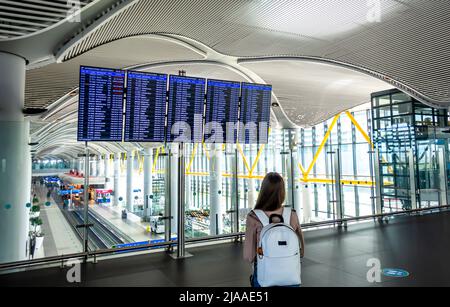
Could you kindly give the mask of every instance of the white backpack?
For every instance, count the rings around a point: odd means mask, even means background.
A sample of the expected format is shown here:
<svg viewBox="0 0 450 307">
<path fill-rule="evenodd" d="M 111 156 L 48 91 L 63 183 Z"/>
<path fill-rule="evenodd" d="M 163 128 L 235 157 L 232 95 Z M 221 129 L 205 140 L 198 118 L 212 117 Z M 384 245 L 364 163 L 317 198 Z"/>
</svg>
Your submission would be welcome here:
<svg viewBox="0 0 450 307">
<path fill-rule="evenodd" d="M 283 222 L 274 224 L 262 210 L 253 210 L 263 226 L 257 251 L 257 276 L 258 282 L 262 287 L 285 286 L 293 286 L 301 284 L 301 270 L 299 238 L 294 230 L 290 225 L 291 212 L 291 208 L 284 208 L 283 213 Z"/>
</svg>

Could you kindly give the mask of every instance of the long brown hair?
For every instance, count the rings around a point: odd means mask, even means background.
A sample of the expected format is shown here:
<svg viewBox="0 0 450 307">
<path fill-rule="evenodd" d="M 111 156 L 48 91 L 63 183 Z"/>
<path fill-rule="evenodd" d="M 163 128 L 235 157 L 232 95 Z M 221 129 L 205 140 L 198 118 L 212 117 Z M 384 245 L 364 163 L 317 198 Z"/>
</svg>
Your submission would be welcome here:
<svg viewBox="0 0 450 307">
<path fill-rule="evenodd" d="M 283 177 L 277 173 L 268 173 L 262 183 L 258 199 L 256 203 L 255 209 L 266 211 L 275 211 L 281 207 L 285 200 L 285 185 Z"/>
</svg>

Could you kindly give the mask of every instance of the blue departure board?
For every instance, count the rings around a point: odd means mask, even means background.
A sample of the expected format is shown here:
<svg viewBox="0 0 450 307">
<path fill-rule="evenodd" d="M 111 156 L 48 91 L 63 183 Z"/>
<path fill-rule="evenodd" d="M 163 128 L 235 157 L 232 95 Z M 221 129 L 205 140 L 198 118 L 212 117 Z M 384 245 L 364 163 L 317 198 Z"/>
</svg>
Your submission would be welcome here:
<svg viewBox="0 0 450 307">
<path fill-rule="evenodd" d="M 166 133 L 166 142 L 199 143 L 203 141 L 203 121 L 204 103 L 206 79 L 200 78 L 184 77 L 171 75 L 169 82 L 169 100 Z"/>
<path fill-rule="evenodd" d="M 239 142 L 247 144 L 268 144 L 268 134 L 270 122 L 270 112 L 271 104 L 272 86 L 266 85 L 246 83 L 242 83 L 240 116 L 239 123 L 240 121 L 239 132 Z"/>
<path fill-rule="evenodd" d="M 207 88 L 206 113 L 205 120 L 205 130 L 204 137 L 205 143 L 236 143 L 237 137 L 237 129 L 239 106 L 239 100 L 241 88 L 240 82 L 225 81 L 208 79 Z"/>
<path fill-rule="evenodd" d="M 83 65 L 80 69 L 79 105 L 78 114 L 78 141 L 122 141 L 123 117 L 123 109 L 125 74 L 125 71 L 102 68 L 84 67 Z"/>
<path fill-rule="evenodd" d="M 124 138 L 125 142 L 165 142 L 165 121 L 166 109 L 167 75 L 138 72 L 128 72 L 127 79 L 127 94 L 126 105 L 125 128 L 125 134 Z"/>
</svg>

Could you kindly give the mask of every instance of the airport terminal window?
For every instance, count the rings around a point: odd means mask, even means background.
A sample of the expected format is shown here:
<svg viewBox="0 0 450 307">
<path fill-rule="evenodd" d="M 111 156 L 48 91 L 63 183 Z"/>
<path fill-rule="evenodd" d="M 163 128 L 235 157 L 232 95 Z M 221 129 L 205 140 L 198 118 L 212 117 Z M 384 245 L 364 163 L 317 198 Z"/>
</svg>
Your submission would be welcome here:
<svg viewBox="0 0 450 307">
<path fill-rule="evenodd" d="M 222 154 L 218 160 L 213 157 L 214 147 L 210 144 L 189 144 L 185 146 L 186 180 L 186 192 L 185 231 L 187 239 L 245 231 L 245 219 L 257 200 L 261 181 L 267 172 L 279 172 L 285 178 L 287 191 L 286 204 L 296 208 L 303 223 L 337 219 L 335 204 L 336 196 L 335 182 L 336 152 L 340 149 L 343 195 L 344 217 L 374 214 L 373 191 L 372 159 L 369 152 L 371 148 L 366 138 L 370 136 L 371 112 L 367 110 L 349 112 L 365 134 L 356 129 L 349 115 L 344 113 L 311 127 L 291 130 L 272 127 L 267 145 L 219 145 L 214 148 Z M 121 153 L 112 156 L 107 167 L 104 156 L 91 159 L 91 176 L 95 172 L 91 181 L 89 205 L 90 219 L 101 221 L 89 232 L 91 249 L 112 248 L 152 242 L 160 242 L 176 236 L 176 221 L 168 219 L 169 214 L 174 215 L 170 200 L 173 195 L 173 172 L 169 157 L 171 148 L 167 146 L 152 147 L 149 158 L 140 150 L 133 150 L 132 206 L 127 206 L 127 154 Z M 80 219 L 83 208 L 83 193 L 72 196 L 73 203 L 65 207 L 64 197 L 59 197 L 57 187 L 53 190 L 51 203 L 64 209 L 62 218 Z M 70 174 L 62 178 L 62 184 L 68 186 L 76 181 L 82 184 L 76 188 L 82 188 L 84 168 L 81 158 L 74 162 L 69 162 Z M 145 159 L 151 159 L 151 195 L 145 195 Z M 221 184 L 217 191 L 211 183 L 211 173 L 217 160 L 220 164 Z M 55 251 L 47 251 L 42 256 L 56 255 L 64 252 L 63 247 L 58 245 Z M 97 184 L 96 180 L 105 176 L 108 167 L 108 185 Z M 392 206 L 396 205 L 396 190 L 392 189 Z M 386 175 L 385 180 L 390 180 L 389 168 L 382 167 Z M 387 161 L 394 161 L 393 155 L 385 155 Z M 297 139 L 296 148 L 289 143 Z M 37 160 L 34 167 L 42 167 Z M 47 188 L 43 185 L 42 190 L 44 194 Z M 433 180 L 427 179 L 428 186 Z M 51 221 L 55 216 L 48 215 Z M 77 251 L 83 250 L 80 244 Z M 394 181 L 399 178 L 392 176 Z"/>
<path fill-rule="evenodd" d="M 438 110 L 425 105 L 398 91 L 393 90 L 388 93 L 392 102 L 390 106 L 393 111 L 390 116 L 382 118 L 379 110 L 389 106 L 379 107 L 381 98 L 387 100 L 387 93 L 373 94 L 374 137 L 374 142 L 380 152 L 379 156 L 382 198 L 382 204 L 384 212 L 412 209 L 440 205 L 439 194 L 446 193 L 439 184 L 439 168 L 448 168 L 448 165 L 439 165 L 438 152 L 443 149 L 444 155 L 448 155 L 448 138 L 439 132 L 448 127 L 447 110 Z"/>
</svg>

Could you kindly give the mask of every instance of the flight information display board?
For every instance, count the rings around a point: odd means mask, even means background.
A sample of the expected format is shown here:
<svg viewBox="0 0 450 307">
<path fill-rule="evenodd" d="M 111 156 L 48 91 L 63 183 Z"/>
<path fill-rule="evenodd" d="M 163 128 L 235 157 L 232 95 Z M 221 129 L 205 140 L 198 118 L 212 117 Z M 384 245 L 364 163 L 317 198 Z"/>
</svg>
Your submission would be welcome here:
<svg viewBox="0 0 450 307">
<path fill-rule="evenodd" d="M 216 80 L 208 79 L 207 88 L 206 113 L 205 120 L 205 128 L 204 139 L 206 143 L 236 143 L 237 137 L 237 127 L 239 108 L 239 100 L 241 88 L 240 82 Z"/>
<path fill-rule="evenodd" d="M 165 121 L 166 109 L 167 75 L 159 74 L 136 72 L 128 72 L 127 83 L 127 91 L 125 125 L 125 134 L 124 138 L 125 142 L 165 142 Z"/>
<path fill-rule="evenodd" d="M 87 67 L 81 66 L 80 71 L 79 105 L 78 114 L 78 141 L 122 141 L 123 117 L 123 108 L 125 75 L 125 71 L 119 70 L 101 68 Z"/>
<path fill-rule="evenodd" d="M 266 85 L 246 83 L 242 83 L 242 98 L 240 111 L 239 142 L 247 144 L 268 144 L 268 134 L 270 122 L 270 113 L 272 89 L 272 85 Z"/>
<path fill-rule="evenodd" d="M 166 140 L 168 142 L 199 143 L 203 141 L 203 116 L 206 79 L 202 78 L 184 77 L 171 75 L 169 82 L 169 99 L 167 123 Z"/>
</svg>

